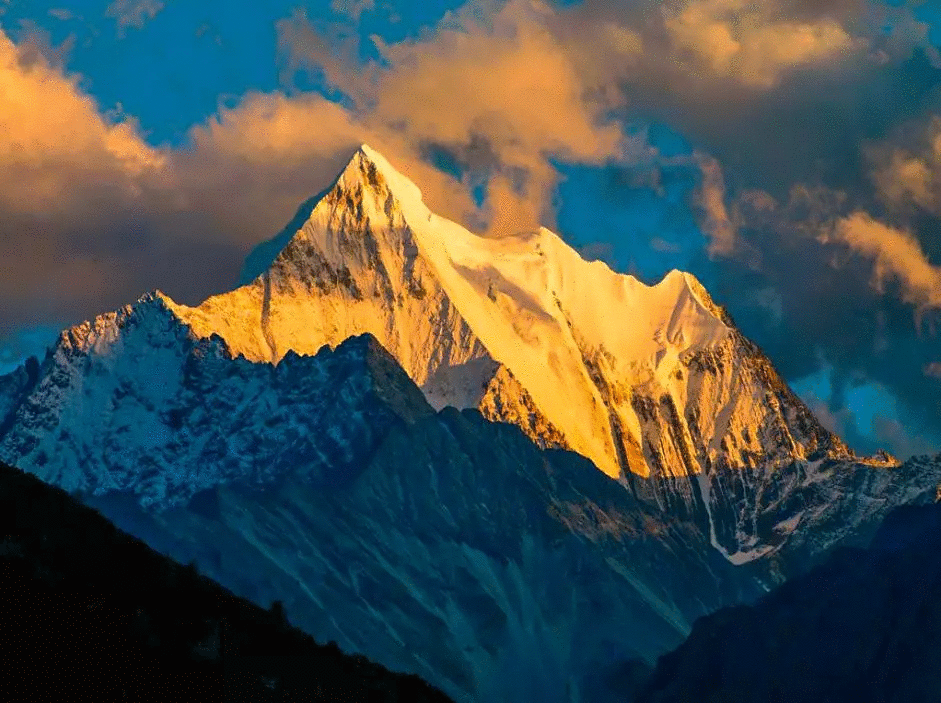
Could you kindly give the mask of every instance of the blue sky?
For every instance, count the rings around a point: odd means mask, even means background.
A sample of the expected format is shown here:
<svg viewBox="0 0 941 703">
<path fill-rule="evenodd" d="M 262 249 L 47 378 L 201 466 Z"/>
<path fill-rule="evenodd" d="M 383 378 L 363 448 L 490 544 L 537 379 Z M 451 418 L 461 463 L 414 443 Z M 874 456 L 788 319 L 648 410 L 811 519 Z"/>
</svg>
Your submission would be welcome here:
<svg viewBox="0 0 941 703">
<path fill-rule="evenodd" d="M 115 2 L 1 3 L 0 29 L 12 45 L 0 86 L 61 82 L 17 113 L 0 98 L 0 117 L 18 115 L 9 157 L 21 191 L 0 204 L 6 224 L 6 286 L 0 296 L 0 372 L 40 349 L 57 329 L 160 287 L 187 303 L 233 285 L 246 252 L 279 230 L 303 199 L 321 188 L 357 140 L 373 142 L 414 176 L 438 210 L 498 235 L 512 209 L 533 205 L 521 218 L 551 225 L 584 254 L 652 283 L 674 267 L 694 272 L 822 417 L 863 452 L 885 447 L 901 455 L 941 449 L 941 311 L 941 153 L 934 147 L 941 111 L 941 7 L 937 3 L 690 0 L 668 6 L 644 0 L 591 0 L 534 6 L 526 2 L 287 2 L 243 3 L 119 0 Z M 482 84 L 476 92 L 461 89 L 469 75 Z M 127 119 L 127 133 L 113 131 Z"/>
</svg>

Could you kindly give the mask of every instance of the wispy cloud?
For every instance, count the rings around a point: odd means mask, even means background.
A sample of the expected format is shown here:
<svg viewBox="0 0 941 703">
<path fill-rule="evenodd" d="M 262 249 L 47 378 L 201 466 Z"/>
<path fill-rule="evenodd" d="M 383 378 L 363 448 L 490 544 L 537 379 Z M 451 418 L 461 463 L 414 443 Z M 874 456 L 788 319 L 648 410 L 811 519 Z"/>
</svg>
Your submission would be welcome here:
<svg viewBox="0 0 941 703">
<path fill-rule="evenodd" d="M 867 213 L 859 211 L 837 221 L 832 233 L 833 238 L 844 243 L 860 255 L 870 258 L 874 264 L 873 285 L 881 292 L 888 281 L 893 280 L 900 286 L 902 298 L 922 311 L 932 308 L 941 308 L 941 267 L 932 265 L 917 240 L 911 232 L 893 227 L 878 221 Z"/>
<path fill-rule="evenodd" d="M 866 151 L 872 167 L 871 176 L 883 199 L 889 206 L 903 211 L 915 207 L 936 215 L 941 215 L 941 116 L 935 115 L 926 120 L 906 124 L 897 136 L 869 146 Z"/>
<path fill-rule="evenodd" d="M 354 22 L 358 22 L 363 13 L 374 10 L 376 6 L 375 0 L 331 0 L 330 6 L 333 12 L 346 17 Z"/>
<path fill-rule="evenodd" d="M 140 29 L 151 20 L 165 7 L 165 3 L 160 0 L 113 0 L 106 10 L 104 15 L 116 21 L 117 32 L 119 37 L 124 37 L 128 27 Z"/>
<path fill-rule="evenodd" d="M 53 8 L 48 10 L 48 15 L 56 19 L 63 21 L 68 21 L 75 18 L 77 16 L 71 11 L 64 8 Z"/>
<path fill-rule="evenodd" d="M 698 201 L 705 215 L 702 225 L 703 231 L 709 238 L 709 253 L 714 256 L 732 256 L 739 245 L 737 239 L 737 226 L 730 217 L 726 203 L 726 188 L 721 165 L 716 159 L 697 152 L 695 159 L 702 173 L 702 181 L 698 191 Z"/>
</svg>

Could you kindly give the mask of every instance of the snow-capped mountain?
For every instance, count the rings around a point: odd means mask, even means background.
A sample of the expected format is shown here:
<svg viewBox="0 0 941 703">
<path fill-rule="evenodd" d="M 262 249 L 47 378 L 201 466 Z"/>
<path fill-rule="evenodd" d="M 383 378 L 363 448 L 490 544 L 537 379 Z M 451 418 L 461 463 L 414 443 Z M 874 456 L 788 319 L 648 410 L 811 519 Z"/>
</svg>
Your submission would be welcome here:
<svg viewBox="0 0 941 703">
<path fill-rule="evenodd" d="M 365 144 L 329 188 L 307 202 L 281 234 L 257 248 L 246 264 L 245 285 L 193 308 L 179 305 L 157 291 L 129 307 L 65 331 L 41 374 L 35 362 L 0 382 L 0 456 L 64 485 L 84 485 L 79 476 L 97 466 L 98 478 L 88 484 L 102 490 L 132 486 L 146 501 L 171 502 L 174 490 L 184 497 L 202 485 L 189 466 L 207 439 L 191 426 L 192 417 L 161 410 L 177 392 L 168 385 L 187 349 L 199 339 L 221 341 L 245 362 L 278 362 L 290 353 L 306 355 L 368 332 L 396 359 L 433 407 L 477 408 L 488 419 L 514 423 L 541 446 L 569 448 L 587 457 L 647 503 L 695 521 L 725 557 L 737 565 L 797 544 L 859 484 L 874 492 L 844 528 L 817 538 L 817 549 L 825 549 L 838 532 L 848 534 L 898 501 L 921 500 L 941 479 L 926 470 L 908 477 L 891 459 L 857 459 L 820 424 L 780 378 L 760 350 L 743 336 L 692 275 L 673 271 L 654 287 L 614 272 L 601 262 L 587 262 L 546 228 L 501 239 L 484 239 L 428 211 L 417 187 Z M 171 439 L 187 446 L 185 453 L 158 449 Z M 45 464 L 55 446 L 60 467 Z M 167 483 L 167 493 L 145 486 Z M 253 397 L 251 388 L 230 392 Z M 175 439 L 175 426 L 190 434 Z M 237 451 L 250 463 L 251 449 Z"/>
<path fill-rule="evenodd" d="M 417 187 L 365 144 L 323 196 L 307 203 L 289 229 L 261 247 L 248 262 L 244 287 L 209 299 L 196 308 L 171 307 L 199 336 L 221 335 L 234 352 L 252 360 L 277 361 L 287 350 L 311 354 L 325 344 L 334 346 L 352 334 L 371 333 L 391 352 L 435 407 L 480 408 L 489 418 L 519 423 L 533 438 L 574 449 L 611 476 L 692 475 L 715 469 L 765 466 L 798 459 L 848 455 L 842 443 L 822 427 L 781 381 L 765 357 L 739 333 L 694 277 L 674 270 L 654 287 L 612 271 L 602 262 L 587 262 L 548 229 L 497 239 L 479 237 L 428 210 Z"/>
<path fill-rule="evenodd" d="M 787 478 L 791 473 L 808 474 L 834 462 L 858 464 L 842 442 L 823 427 L 780 378 L 765 355 L 744 336 L 692 275 L 673 271 L 654 287 L 612 271 L 602 262 L 587 262 L 547 228 L 499 239 L 482 238 L 428 210 L 418 188 L 376 152 L 364 144 L 330 187 L 306 203 L 283 233 L 260 246 L 248 260 L 242 286 L 193 308 L 167 303 L 198 336 L 220 335 L 234 352 L 256 361 L 276 361 L 289 350 L 308 354 L 358 333 L 371 333 L 389 350 L 435 407 L 477 408 L 489 419 L 515 423 L 542 446 L 569 447 L 652 503 L 684 509 L 714 534 L 713 544 L 736 563 L 778 547 L 780 534 L 768 534 L 769 482 L 788 492 L 772 501 L 794 507 L 801 480 Z M 784 531 L 797 513 L 771 511 Z"/>
<path fill-rule="evenodd" d="M 355 463 L 368 454 L 393 421 L 409 421 L 433 411 L 399 366 L 369 336 L 348 341 L 341 353 L 302 357 L 290 352 L 275 366 L 233 357 L 219 336 L 200 340 L 181 323 L 160 294 L 147 294 L 135 304 L 65 331 L 40 367 L 32 363 L 6 379 L 7 393 L 2 398 L 19 400 L 0 431 L 0 453 L 45 480 L 68 490 L 95 492 L 133 491 L 144 505 L 164 507 L 185 503 L 198 491 L 231 481 L 260 486 L 303 465 L 306 480 L 335 481 L 334 467 Z M 400 383 L 388 383 L 389 376 L 401 376 Z"/>
</svg>

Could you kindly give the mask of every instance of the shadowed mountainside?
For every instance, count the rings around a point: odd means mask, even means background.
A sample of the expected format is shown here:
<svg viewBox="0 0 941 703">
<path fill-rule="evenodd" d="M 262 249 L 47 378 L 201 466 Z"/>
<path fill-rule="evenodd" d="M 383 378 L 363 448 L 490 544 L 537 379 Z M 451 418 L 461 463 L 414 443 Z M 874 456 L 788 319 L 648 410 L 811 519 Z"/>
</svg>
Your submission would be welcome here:
<svg viewBox="0 0 941 703">
<path fill-rule="evenodd" d="M 11 700 L 65 699 L 110 700 L 198 700 L 261 701 L 303 700 L 448 701 L 447 697 L 415 676 L 395 674 L 361 656 L 346 656 L 332 643 L 325 646 L 289 625 L 278 601 L 268 611 L 238 597 L 197 572 L 194 566 L 182 566 L 119 530 L 95 510 L 81 505 L 65 492 L 19 470 L 0 464 L 0 661 L 0 671 Z"/>
<path fill-rule="evenodd" d="M 861 703 L 869 700 L 890 703 L 926 703 L 941 700 L 941 504 L 904 507 L 891 512 L 867 549 L 837 549 L 826 562 L 806 575 L 787 582 L 754 605 L 724 609 L 697 621 L 687 641 L 672 653 L 662 656 L 644 691 L 635 699 L 636 703 L 734 702 L 739 703 Z"/>
</svg>

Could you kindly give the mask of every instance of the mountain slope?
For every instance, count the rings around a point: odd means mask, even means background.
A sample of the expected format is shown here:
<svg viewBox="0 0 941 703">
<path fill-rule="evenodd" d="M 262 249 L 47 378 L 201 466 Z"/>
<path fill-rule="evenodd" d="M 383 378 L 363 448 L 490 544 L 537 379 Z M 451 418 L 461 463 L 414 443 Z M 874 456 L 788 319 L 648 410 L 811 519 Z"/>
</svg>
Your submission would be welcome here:
<svg viewBox="0 0 941 703">
<path fill-rule="evenodd" d="M 578 456 L 563 451 L 542 455 L 515 427 L 489 424 L 472 411 L 446 411 L 393 429 L 350 485 L 313 486 L 292 473 L 263 488 L 229 483 L 197 494 L 189 505 L 158 512 L 141 508 L 131 497 L 109 494 L 85 498 L 123 526 L 182 560 L 196 560 L 202 570 L 258 603 L 280 598 L 294 621 L 320 639 L 335 639 L 345 651 L 360 652 L 392 669 L 417 673 L 458 700 L 618 701 L 604 679 L 624 661 L 639 658 L 649 661 L 684 639 L 694 619 L 720 605 L 750 600 L 763 591 L 755 577 L 736 570 L 712 550 L 694 525 L 664 518 L 643 507 Z"/>
<path fill-rule="evenodd" d="M 234 479 L 258 485 L 289 468 L 304 465 L 311 481 L 340 482 L 348 479 L 335 471 L 368 455 L 392 423 L 409 421 L 434 412 L 398 366 L 370 336 L 347 341 L 337 352 L 304 358 L 290 352 L 277 366 L 234 359 L 221 338 L 198 339 L 180 322 L 161 295 L 148 295 L 134 305 L 64 332 L 41 366 L 34 362 L 7 382 L 16 385 L 18 402 L 4 421 L 8 431 L 0 436 L 0 457 L 28 468 L 40 478 L 69 490 L 132 490 L 144 504 L 167 506 L 186 501 L 197 491 Z"/>
<path fill-rule="evenodd" d="M 936 701 L 941 690 L 941 504 L 899 509 L 891 513 L 867 549 L 840 550 L 810 574 L 787 583 L 754 605 L 723 610 L 697 622 L 689 639 L 674 652 L 662 657 L 638 703 L 737 701 L 742 703 L 775 701 L 829 703 L 871 701 L 908 703 Z"/>
<path fill-rule="evenodd" d="M 333 645 L 324 647 L 288 625 L 277 603 L 268 611 L 239 598 L 199 574 L 192 566 L 182 567 L 120 531 L 95 511 L 79 504 L 63 491 L 15 469 L 0 464 L 0 621 L 0 646 L 4 685 L 9 700 L 220 700 L 235 701 L 314 700 L 318 697 L 364 700 L 377 694 L 387 701 L 445 701 L 449 699 L 415 677 L 395 674 L 362 659 L 344 655 Z"/>
<path fill-rule="evenodd" d="M 941 466 L 872 467 L 823 460 L 809 472 L 799 460 L 778 471 L 743 469 L 710 475 L 715 482 L 744 478 L 713 501 L 702 501 L 702 476 L 635 478 L 629 489 L 603 475 L 586 459 L 562 450 L 542 451 L 513 425 L 487 422 L 477 411 L 434 410 L 395 359 L 369 334 L 306 357 L 289 352 L 276 365 L 233 356 L 225 339 L 196 335 L 165 297 L 158 294 L 64 332 L 42 363 L 34 360 L 0 381 L 4 393 L 0 456 L 53 483 L 79 492 L 120 526 L 183 562 L 193 560 L 225 586 L 262 604 L 281 599 L 299 626 L 392 668 L 419 674 L 458 700 L 516 700 L 537 693 L 541 701 L 616 700 L 609 681 L 627 660 L 652 660 L 681 641 L 695 619 L 724 605 L 748 601 L 839 542 L 857 538 L 897 501 L 933 497 Z M 497 366 L 483 401 L 552 439 L 554 430 L 507 366 Z M 738 524 L 714 508 L 721 502 L 730 515 L 760 513 L 750 528 L 774 548 L 736 568 L 724 535 Z"/>
</svg>

